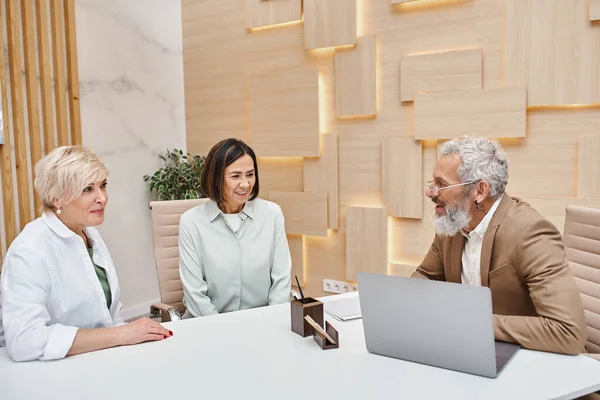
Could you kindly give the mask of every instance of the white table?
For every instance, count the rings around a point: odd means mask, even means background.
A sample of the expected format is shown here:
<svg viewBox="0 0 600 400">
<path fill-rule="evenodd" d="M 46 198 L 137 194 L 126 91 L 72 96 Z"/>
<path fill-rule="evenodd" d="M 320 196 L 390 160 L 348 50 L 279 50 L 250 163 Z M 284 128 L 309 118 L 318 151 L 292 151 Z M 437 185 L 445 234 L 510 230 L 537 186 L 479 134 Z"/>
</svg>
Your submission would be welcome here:
<svg viewBox="0 0 600 400">
<path fill-rule="evenodd" d="M 175 335 L 161 342 L 109 349 L 52 362 L 13 363 L 4 349 L 0 349 L 0 400 L 62 399 L 108 400 L 117 399 L 311 399 L 446 399 L 567 399 L 600 390 L 600 362 L 583 356 L 576 357 L 521 350 L 497 379 L 490 379 L 374 355 L 366 352 L 361 320 L 341 322 L 329 319 L 340 333 L 340 349 L 322 351 L 311 337 L 303 338 L 290 331 L 290 305 L 275 306 L 165 324 Z M 341 296 L 323 298 L 324 303 Z"/>
</svg>

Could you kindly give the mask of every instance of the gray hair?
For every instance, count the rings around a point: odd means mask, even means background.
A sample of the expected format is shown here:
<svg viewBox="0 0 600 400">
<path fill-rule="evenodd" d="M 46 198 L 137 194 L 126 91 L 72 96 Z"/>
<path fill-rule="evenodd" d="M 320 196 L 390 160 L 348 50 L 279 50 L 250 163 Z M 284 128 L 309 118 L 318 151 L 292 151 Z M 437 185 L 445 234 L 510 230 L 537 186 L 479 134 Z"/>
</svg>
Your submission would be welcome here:
<svg viewBox="0 0 600 400">
<path fill-rule="evenodd" d="M 457 138 L 443 144 L 440 149 L 440 155 L 444 155 L 455 154 L 460 156 L 462 163 L 458 169 L 458 175 L 462 182 L 485 180 L 490 184 L 490 197 L 495 198 L 503 194 L 505 190 L 508 180 L 508 161 L 504 152 L 498 143 L 484 137 L 467 137 L 465 138 Z"/>
</svg>

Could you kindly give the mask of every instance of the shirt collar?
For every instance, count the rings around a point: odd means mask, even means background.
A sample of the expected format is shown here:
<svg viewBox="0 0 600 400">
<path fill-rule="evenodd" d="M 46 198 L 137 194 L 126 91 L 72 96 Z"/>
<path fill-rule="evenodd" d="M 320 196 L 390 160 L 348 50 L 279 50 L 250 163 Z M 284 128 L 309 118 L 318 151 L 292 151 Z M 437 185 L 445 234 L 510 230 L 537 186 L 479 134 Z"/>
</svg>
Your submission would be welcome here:
<svg viewBox="0 0 600 400">
<path fill-rule="evenodd" d="M 54 212 L 50 211 L 46 211 L 42 216 L 43 220 L 45 221 L 49 228 L 62 238 L 69 238 L 77 234 L 71 230 L 56 216 Z"/>
<path fill-rule="evenodd" d="M 464 232 L 462 229 L 461 232 L 465 237 L 470 238 L 475 234 L 482 238 L 485 234 L 493 216 L 500 203 L 502 199 L 503 195 L 501 195 L 494 203 L 490 209 L 474 230 L 468 233 Z"/>
<path fill-rule="evenodd" d="M 213 222 L 217 217 L 223 213 L 215 201 L 211 199 L 207 203 L 207 207 L 209 219 L 210 222 Z M 240 214 L 243 214 L 248 217 L 254 218 L 254 205 L 253 201 L 247 201 L 244 206 Z"/>
<path fill-rule="evenodd" d="M 46 211 L 42 216 L 43 219 L 51 230 L 61 237 L 67 239 L 75 236 L 80 237 L 70 229 L 58 218 L 54 212 L 50 211 Z M 88 228 L 86 227 L 84 231 L 87 237 L 90 238 L 95 250 L 97 246 L 96 240 L 92 236 L 92 234 Z"/>
</svg>

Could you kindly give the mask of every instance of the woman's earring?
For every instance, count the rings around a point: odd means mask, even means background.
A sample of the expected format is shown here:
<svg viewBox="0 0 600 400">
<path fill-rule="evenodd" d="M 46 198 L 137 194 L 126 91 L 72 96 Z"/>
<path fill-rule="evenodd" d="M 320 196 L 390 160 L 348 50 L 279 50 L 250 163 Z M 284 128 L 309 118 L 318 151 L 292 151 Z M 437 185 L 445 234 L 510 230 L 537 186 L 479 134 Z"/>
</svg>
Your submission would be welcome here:
<svg viewBox="0 0 600 400">
<path fill-rule="evenodd" d="M 61 208 L 59 207 L 56 212 L 57 214 L 61 214 L 62 212 Z"/>
</svg>

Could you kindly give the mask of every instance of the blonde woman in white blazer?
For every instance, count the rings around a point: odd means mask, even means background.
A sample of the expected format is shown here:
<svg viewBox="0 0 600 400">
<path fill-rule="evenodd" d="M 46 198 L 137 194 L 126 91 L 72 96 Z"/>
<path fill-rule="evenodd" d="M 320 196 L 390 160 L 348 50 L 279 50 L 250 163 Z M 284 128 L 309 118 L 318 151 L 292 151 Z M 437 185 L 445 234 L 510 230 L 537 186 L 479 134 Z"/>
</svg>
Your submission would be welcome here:
<svg viewBox="0 0 600 400">
<path fill-rule="evenodd" d="M 126 325 L 121 315 L 120 292 L 114 265 L 107 248 L 97 230 L 92 227 L 103 223 L 108 197 L 106 189 L 108 171 L 93 153 L 79 146 L 64 146 L 56 149 L 37 163 L 35 170 L 35 188 L 42 201 L 44 212 L 42 216 L 28 224 L 10 246 L 3 264 L 0 289 L 0 346 L 6 346 L 10 356 L 16 361 L 61 359 L 67 356 L 122 345 L 130 345 L 151 340 L 162 340 L 173 334 L 158 323 L 145 318 Z"/>
</svg>

